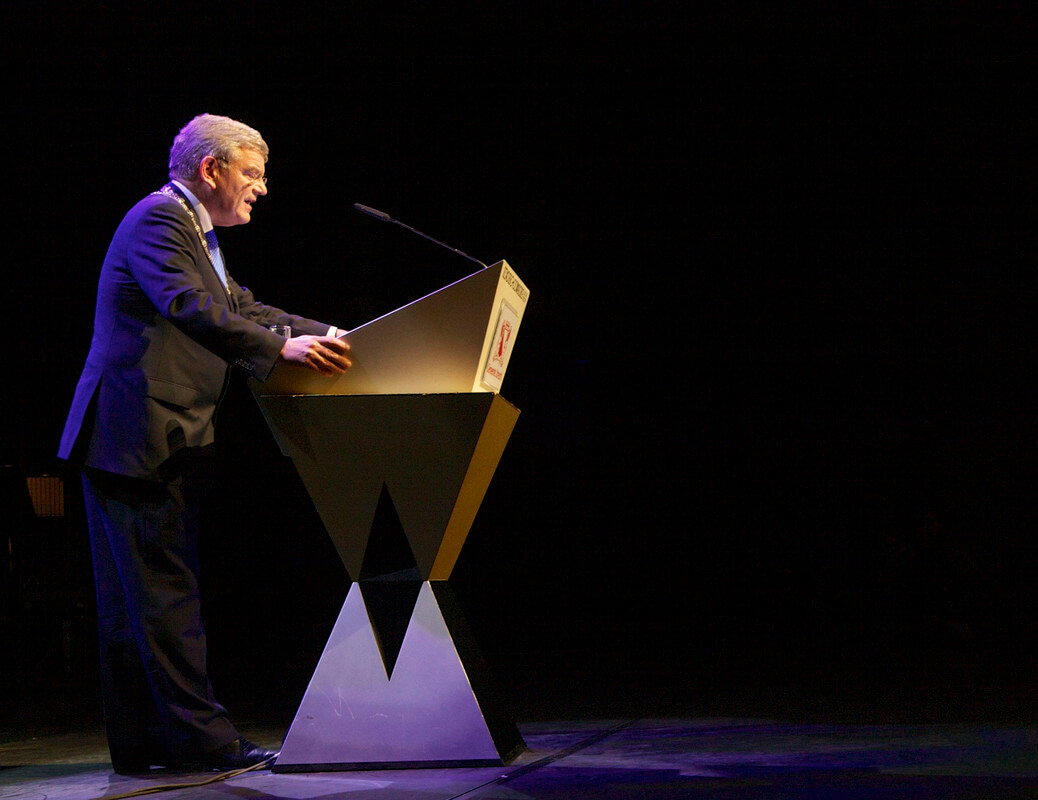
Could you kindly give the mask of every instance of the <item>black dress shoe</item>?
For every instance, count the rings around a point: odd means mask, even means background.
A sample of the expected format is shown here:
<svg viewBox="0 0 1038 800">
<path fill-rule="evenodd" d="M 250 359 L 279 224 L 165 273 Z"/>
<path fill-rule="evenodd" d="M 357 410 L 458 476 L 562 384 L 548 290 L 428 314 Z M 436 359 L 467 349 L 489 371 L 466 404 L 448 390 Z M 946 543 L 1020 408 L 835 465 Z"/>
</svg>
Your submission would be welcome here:
<svg viewBox="0 0 1038 800">
<path fill-rule="evenodd" d="M 222 747 L 204 754 L 202 764 L 203 769 L 223 771 L 241 769 L 258 765 L 268 761 L 272 764 L 278 753 L 256 746 L 242 736 L 234 741 Z"/>
</svg>

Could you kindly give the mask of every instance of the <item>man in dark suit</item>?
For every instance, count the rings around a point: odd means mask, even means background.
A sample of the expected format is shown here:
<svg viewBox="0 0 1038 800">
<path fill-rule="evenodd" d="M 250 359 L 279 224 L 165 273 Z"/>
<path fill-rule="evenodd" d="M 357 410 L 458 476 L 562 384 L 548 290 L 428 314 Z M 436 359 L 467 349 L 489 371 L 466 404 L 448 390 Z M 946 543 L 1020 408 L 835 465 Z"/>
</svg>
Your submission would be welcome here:
<svg viewBox="0 0 1038 800">
<path fill-rule="evenodd" d="M 276 754 L 242 739 L 214 695 L 206 671 L 206 639 L 201 623 L 197 574 L 197 527 L 200 463 L 214 440 L 214 416 L 228 383 L 231 364 L 262 381 L 279 361 L 332 376 L 349 368 L 348 347 L 336 328 L 260 303 L 228 273 L 212 228 L 248 223 L 255 200 L 267 193 L 265 174 L 268 147 L 256 130 L 228 118 L 205 114 L 189 122 L 175 138 L 170 157 L 170 183 L 133 206 L 117 229 L 101 269 L 92 342 L 61 441 L 59 455 L 81 465 L 97 592 L 105 722 L 114 770 L 135 773 L 155 765 L 227 770 L 269 762 Z M 300 335 L 287 339 L 267 328 L 284 324 Z"/>
</svg>

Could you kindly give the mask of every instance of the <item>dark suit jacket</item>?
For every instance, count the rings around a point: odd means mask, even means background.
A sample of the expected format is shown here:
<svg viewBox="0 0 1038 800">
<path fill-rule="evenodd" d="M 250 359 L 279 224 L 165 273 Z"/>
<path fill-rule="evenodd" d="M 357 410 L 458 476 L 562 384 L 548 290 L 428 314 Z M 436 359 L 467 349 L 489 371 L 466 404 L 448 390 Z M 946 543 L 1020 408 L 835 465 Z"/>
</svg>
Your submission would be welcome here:
<svg viewBox="0 0 1038 800">
<path fill-rule="evenodd" d="M 226 385 L 231 363 L 258 379 L 266 379 L 276 361 L 284 340 L 265 328 L 275 323 L 292 325 L 293 333 L 323 335 L 330 326 L 261 304 L 228 275 L 228 290 L 221 283 L 188 210 L 173 198 L 153 193 L 132 208 L 118 227 L 104 261 L 99 281 L 92 342 L 60 443 L 59 457 L 67 459 L 82 451 L 86 465 L 109 472 L 151 480 L 168 479 L 167 461 L 185 447 L 202 447 L 214 441 L 213 417 Z"/>
</svg>

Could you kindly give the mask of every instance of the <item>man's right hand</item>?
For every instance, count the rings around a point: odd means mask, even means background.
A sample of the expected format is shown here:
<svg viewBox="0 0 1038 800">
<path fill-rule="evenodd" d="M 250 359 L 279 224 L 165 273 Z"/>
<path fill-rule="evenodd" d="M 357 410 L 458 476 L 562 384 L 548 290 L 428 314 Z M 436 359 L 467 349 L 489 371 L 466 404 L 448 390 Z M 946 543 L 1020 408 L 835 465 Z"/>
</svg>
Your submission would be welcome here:
<svg viewBox="0 0 1038 800">
<path fill-rule="evenodd" d="M 323 375 L 329 376 L 343 373 L 353 364 L 348 357 L 350 346 L 346 341 L 335 337 L 304 335 L 287 339 L 280 353 L 280 359 L 288 363 L 309 368 Z"/>
</svg>

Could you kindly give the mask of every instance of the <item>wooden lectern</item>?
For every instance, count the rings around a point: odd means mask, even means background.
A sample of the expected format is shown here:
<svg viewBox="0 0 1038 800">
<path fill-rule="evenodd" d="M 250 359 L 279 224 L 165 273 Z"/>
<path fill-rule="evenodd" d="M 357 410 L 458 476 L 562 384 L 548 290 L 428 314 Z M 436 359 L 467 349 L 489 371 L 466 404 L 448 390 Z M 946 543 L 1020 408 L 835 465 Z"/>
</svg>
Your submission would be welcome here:
<svg viewBox="0 0 1038 800">
<path fill-rule="evenodd" d="M 525 748 L 520 733 L 496 698 L 480 656 L 447 582 L 520 411 L 498 394 L 530 292 L 504 260 L 348 333 L 353 368 L 331 379 L 284 363 L 253 390 L 283 453 L 292 460 L 329 533 L 353 583 L 273 769 L 277 772 L 386 768 L 501 765 Z"/>
</svg>

